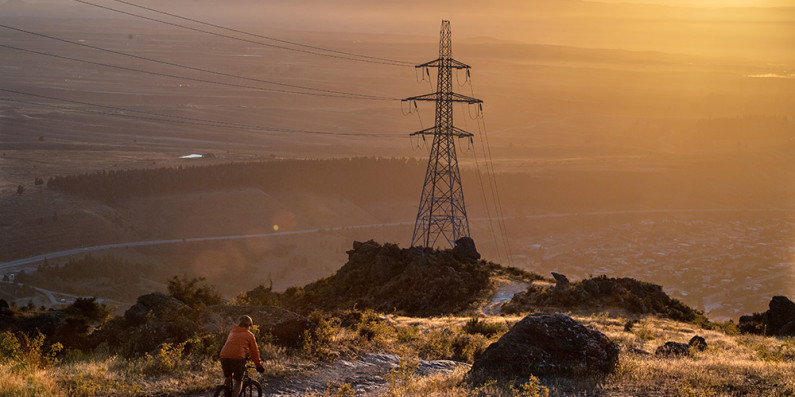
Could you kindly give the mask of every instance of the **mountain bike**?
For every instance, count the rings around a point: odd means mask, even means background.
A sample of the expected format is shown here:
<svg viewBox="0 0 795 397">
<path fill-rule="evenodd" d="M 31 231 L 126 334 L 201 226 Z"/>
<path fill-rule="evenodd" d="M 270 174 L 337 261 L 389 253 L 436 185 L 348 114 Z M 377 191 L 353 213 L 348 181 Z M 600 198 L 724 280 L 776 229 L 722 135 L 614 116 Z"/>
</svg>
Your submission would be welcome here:
<svg viewBox="0 0 795 397">
<path fill-rule="evenodd" d="M 255 369 L 255 367 L 247 365 L 243 373 L 242 384 L 242 389 L 238 397 L 262 397 L 262 388 L 259 382 L 250 378 L 248 373 L 249 369 Z M 215 388 L 214 397 L 222 397 L 227 396 L 227 385 L 220 385 Z"/>
</svg>

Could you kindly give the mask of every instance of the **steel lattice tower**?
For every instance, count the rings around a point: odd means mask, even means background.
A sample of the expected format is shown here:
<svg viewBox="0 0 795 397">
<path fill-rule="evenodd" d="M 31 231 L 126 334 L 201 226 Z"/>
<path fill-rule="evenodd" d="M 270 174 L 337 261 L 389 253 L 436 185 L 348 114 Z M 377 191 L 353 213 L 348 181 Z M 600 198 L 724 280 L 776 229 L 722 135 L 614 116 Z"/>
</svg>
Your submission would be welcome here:
<svg viewBox="0 0 795 397">
<path fill-rule="evenodd" d="M 424 95 L 406 98 L 402 101 L 435 101 L 435 126 L 410 134 L 413 135 L 433 135 L 433 140 L 413 234 L 411 246 L 435 247 L 440 238 L 452 247 L 455 241 L 462 237 L 469 236 L 469 229 L 460 174 L 457 160 L 455 138 L 472 138 L 473 134 L 462 130 L 453 125 L 453 102 L 482 103 L 480 100 L 452 92 L 452 69 L 469 69 L 470 67 L 452 58 L 451 35 L 450 21 L 443 20 L 440 33 L 439 58 L 414 67 L 419 68 L 428 68 L 433 67 L 438 69 L 436 92 Z"/>
</svg>

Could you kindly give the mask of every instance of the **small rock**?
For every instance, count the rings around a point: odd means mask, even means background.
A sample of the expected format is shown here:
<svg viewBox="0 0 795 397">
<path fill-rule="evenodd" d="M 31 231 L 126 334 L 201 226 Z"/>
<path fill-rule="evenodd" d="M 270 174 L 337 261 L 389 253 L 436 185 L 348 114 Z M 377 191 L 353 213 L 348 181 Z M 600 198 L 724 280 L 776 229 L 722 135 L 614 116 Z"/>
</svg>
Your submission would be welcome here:
<svg viewBox="0 0 795 397">
<path fill-rule="evenodd" d="M 698 335 L 695 335 L 690 339 L 688 343 L 692 348 L 696 348 L 700 351 L 705 351 L 707 347 L 707 345 L 706 340 L 702 337 Z"/>
<path fill-rule="evenodd" d="M 690 346 L 689 344 L 675 342 L 669 341 L 664 344 L 656 349 L 655 355 L 668 357 L 675 356 L 685 356 L 689 354 Z"/>
<path fill-rule="evenodd" d="M 570 283 L 568 279 L 565 275 L 554 272 L 550 272 L 556 281 L 556 288 L 559 289 L 568 289 L 570 285 Z"/>
<path fill-rule="evenodd" d="M 648 356 L 651 355 L 650 353 L 644 350 L 635 348 L 631 348 L 633 349 L 630 349 L 630 352 L 636 355 L 644 356 Z"/>
</svg>

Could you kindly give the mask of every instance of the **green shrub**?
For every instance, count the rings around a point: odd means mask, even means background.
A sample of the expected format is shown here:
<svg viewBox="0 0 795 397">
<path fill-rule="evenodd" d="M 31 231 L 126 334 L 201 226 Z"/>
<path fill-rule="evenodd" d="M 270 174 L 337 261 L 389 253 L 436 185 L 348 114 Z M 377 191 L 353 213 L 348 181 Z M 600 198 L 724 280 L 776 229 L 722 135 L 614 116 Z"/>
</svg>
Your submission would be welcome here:
<svg viewBox="0 0 795 397">
<path fill-rule="evenodd" d="M 413 375 L 417 370 L 419 366 L 419 362 L 416 358 L 403 355 L 401 355 L 399 362 L 398 367 L 394 368 L 388 373 L 386 377 L 389 387 L 390 394 L 395 395 L 399 394 L 398 389 L 405 388 L 412 382 Z"/>
<path fill-rule="evenodd" d="M 464 332 L 468 334 L 479 334 L 489 338 L 497 334 L 503 333 L 507 331 L 506 327 L 500 323 L 489 323 L 476 317 L 472 317 L 471 319 L 466 322 L 463 328 Z"/>
<path fill-rule="evenodd" d="M 24 333 L 18 332 L 15 334 L 7 331 L 0 334 L 0 357 L 6 361 L 15 363 L 18 368 L 41 369 L 46 368 L 58 362 L 56 356 L 64 347 L 59 343 L 54 343 L 49 345 L 45 344 L 46 336 L 39 332 L 36 336 L 31 337 Z"/>
<path fill-rule="evenodd" d="M 220 333 L 216 334 L 207 334 L 201 335 L 197 334 L 187 340 L 184 344 L 183 353 L 205 358 L 213 358 L 217 357 L 226 339 L 225 335 Z M 258 343 L 262 343 L 259 337 L 257 339 Z"/>
<path fill-rule="evenodd" d="M 383 320 L 376 316 L 372 317 L 368 316 L 362 319 L 357 328 L 358 335 L 368 341 L 378 344 L 382 344 L 388 340 L 395 332 L 395 329 L 386 324 Z"/>
<path fill-rule="evenodd" d="M 186 342 L 177 344 L 163 343 L 154 355 L 146 353 L 141 364 L 141 372 L 146 375 L 162 375 L 173 374 L 185 369 L 183 355 L 184 349 Z"/>
<path fill-rule="evenodd" d="M 310 320 L 317 325 L 315 332 L 318 343 L 325 344 L 331 343 L 336 335 L 339 333 L 341 321 L 339 318 L 332 316 L 321 311 L 315 310 L 309 316 Z"/>
<path fill-rule="evenodd" d="M 548 397 L 550 392 L 548 388 L 540 384 L 540 380 L 535 375 L 531 375 L 527 381 L 522 383 L 519 387 L 511 387 L 511 391 L 517 396 L 528 397 Z"/>
<path fill-rule="evenodd" d="M 410 343 L 416 341 L 420 338 L 420 332 L 418 326 L 408 326 L 396 328 L 396 334 L 397 342 L 401 344 L 405 344 Z"/>
<path fill-rule="evenodd" d="M 420 357 L 424 359 L 435 360 L 445 359 L 471 363 L 485 350 L 489 342 L 487 338 L 479 334 L 471 335 L 463 333 L 456 333 L 448 329 L 436 330 L 428 332 L 423 339 L 417 341 L 415 345 Z"/>
</svg>

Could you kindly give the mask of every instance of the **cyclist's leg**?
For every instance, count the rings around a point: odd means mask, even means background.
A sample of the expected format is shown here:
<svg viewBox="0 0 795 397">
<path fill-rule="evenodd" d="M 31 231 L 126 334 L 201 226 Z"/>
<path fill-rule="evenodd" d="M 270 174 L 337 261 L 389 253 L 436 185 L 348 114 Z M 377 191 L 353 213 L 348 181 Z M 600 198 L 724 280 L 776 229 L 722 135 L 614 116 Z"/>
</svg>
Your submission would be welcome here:
<svg viewBox="0 0 795 397">
<path fill-rule="evenodd" d="M 246 371 L 245 367 L 246 359 L 240 359 L 238 360 L 234 360 L 233 365 L 232 373 L 232 377 L 234 381 L 234 385 L 231 389 L 231 396 L 235 397 L 239 395 L 242 389 L 242 385 L 243 373 Z"/>
<path fill-rule="evenodd" d="M 239 373 L 239 369 L 238 369 L 240 362 L 246 363 L 244 360 L 231 359 L 225 358 L 221 358 L 221 364 L 223 372 L 225 378 L 224 385 L 227 393 L 225 393 L 226 397 L 237 396 L 240 392 L 235 393 L 231 393 L 233 389 L 233 382 L 232 384 L 233 377 L 237 378 L 237 374 Z"/>
</svg>

